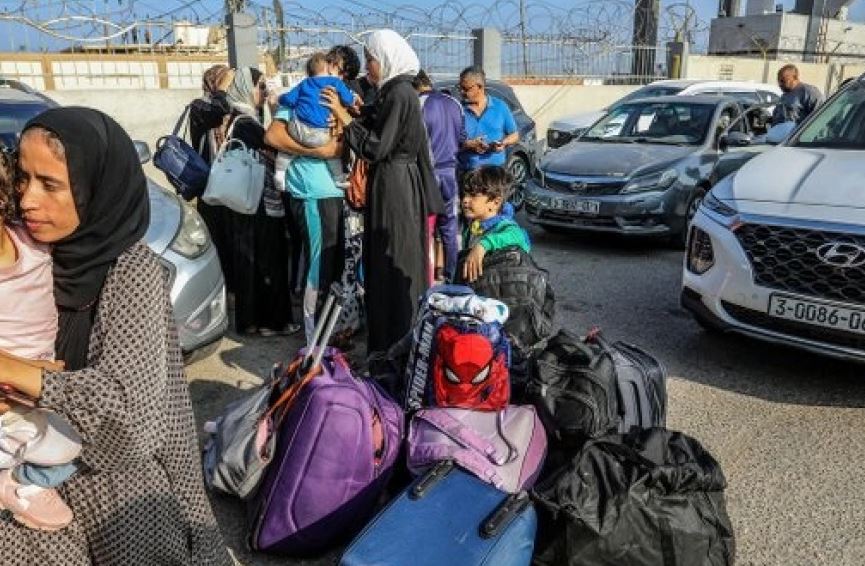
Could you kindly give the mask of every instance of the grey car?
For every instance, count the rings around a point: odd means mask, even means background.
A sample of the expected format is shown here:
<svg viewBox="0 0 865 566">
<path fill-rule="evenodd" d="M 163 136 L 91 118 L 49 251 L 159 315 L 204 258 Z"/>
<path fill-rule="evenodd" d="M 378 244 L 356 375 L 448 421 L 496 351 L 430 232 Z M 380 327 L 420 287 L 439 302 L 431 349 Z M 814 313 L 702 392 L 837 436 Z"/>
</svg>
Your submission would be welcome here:
<svg viewBox="0 0 865 566">
<path fill-rule="evenodd" d="M 170 296 L 178 329 L 181 347 L 187 360 L 199 359 L 215 351 L 228 326 L 225 284 L 219 261 L 205 224 L 194 208 L 186 204 L 174 193 L 148 179 L 151 213 L 150 223 L 145 238 L 146 243 L 156 253 L 170 280 Z M 56 104 L 43 95 L 0 82 L 0 144 L 12 147 L 16 145 L 21 130 L 28 120 Z M 146 143 L 136 140 L 135 145 L 142 163 L 150 160 L 150 153 Z"/>
<path fill-rule="evenodd" d="M 547 154 L 541 161 L 533 178 L 527 183 L 526 208 L 528 220 L 552 231 L 573 230 L 671 238 L 675 243 L 684 244 L 687 225 L 710 186 L 710 176 L 719 157 L 719 136 L 744 110 L 736 99 L 717 96 L 676 97 L 668 96 L 634 101 L 618 106 L 588 129 L 580 138 Z"/>
</svg>

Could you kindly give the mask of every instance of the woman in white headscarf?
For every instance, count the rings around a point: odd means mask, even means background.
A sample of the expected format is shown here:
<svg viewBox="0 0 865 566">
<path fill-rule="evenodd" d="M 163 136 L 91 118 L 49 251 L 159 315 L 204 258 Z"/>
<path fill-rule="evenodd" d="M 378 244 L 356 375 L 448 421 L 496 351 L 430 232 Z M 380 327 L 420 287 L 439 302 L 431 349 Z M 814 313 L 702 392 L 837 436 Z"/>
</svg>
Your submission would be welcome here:
<svg viewBox="0 0 865 566">
<path fill-rule="evenodd" d="M 366 72 L 379 89 L 374 105 L 358 120 L 354 121 L 333 92 L 325 93 L 325 98 L 336 119 L 344 128 L 344 140 L 356 154 L 370 163 L 365 214 L 364 269 L 368 330 L 368 352 L 384 351 L 409 331 L 419 299 L 428 286 L 427 215 L 441 213 L 443 205 L 433 173 L 427 138 L 417 93 L 411 83 L 420 68 L 418 57 L 406 40 L 393 30 L 377 30 L 369 35 L 365 45 Z"/>
</svg>

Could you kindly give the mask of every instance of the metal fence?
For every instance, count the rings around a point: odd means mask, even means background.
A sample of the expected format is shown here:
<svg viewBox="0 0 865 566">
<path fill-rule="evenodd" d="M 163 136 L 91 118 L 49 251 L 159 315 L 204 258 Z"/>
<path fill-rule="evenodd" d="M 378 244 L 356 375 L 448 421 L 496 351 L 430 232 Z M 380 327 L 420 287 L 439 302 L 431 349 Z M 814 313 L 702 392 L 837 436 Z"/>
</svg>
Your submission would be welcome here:
<svg viewBox="0 0 865 566">
<path fill-rule="evenodd" d="M 587 31 L 578 36 L 544 35 L 504 35 L 502 46 L 502 74 L 507 78 L 566 79 L 598 84 L 637 84 L 649 82 L 667 74 L 667 49 L 663 47 L 638 47 L 615 44 L 604 34 Z M 131 59 L 140 59 L 147 55 L 206 59 L 212 62 L 227 59 L 225 27 L 221 24 L 197 25 L 189 23 L 153 20 L 101 31 L 104 41 L 90 41 L 62 47 L 63 51 L 112 57 L 124 55 Z M 353 45 L 362 61 L 362 44 L 370 28 L 346 26 L 276 26 L 273 20 L 261 18 L 258 28 L 260 53 L 271 56 L 287 87 L 303 76 L 306 61 L 311 54 L 341 44 Z M 76 61 L 74 65 L 66 62 L 51 69 L 58 88 L 84 88 L 114 83 L 141 88 L 179 88 L 196 85 L 200 64 L 181 69 L 160 68 L 156 72 L 158 80 L 134 78 L 137 65 L 103 64 L 94 65 Z M 394 28 L 405 36 L 417 53 L 424 69 L 434 77 L 453 77 L 473 62 L 478 40 L 467 30 L 442 32 L 418 30 L 417 26 L 402 28 Z M 0 72 L 12 78 L 42 74 L 33 62 L 25 69 L 7 59 L 0 62 Z M 17 51 L 14 40 L 10 39 L 10 51 Z M 51 80 L 37 81 L 40 87 Z M 155 74 L 150 69 L 141 76 Z"/>
<path fill-rule="evenodd" d="M 260 42 L 274 57 L 281 72 L 290 75 L 302 73 L 307 59 L 315 51 L 325 51 L 335 45 L 344 44 L 354 46 L 363 61 L 363 39 L 370 32 L 365 30 L 318 27 L 272 27 L 265 25 L 259 29 Z M 417 53 L 422 65 L 427 72 L 434 75 L 453 75 L 472 63 L 474 45 L 474 37 L 466 33 L 427 33 L 409 32 L 405 37 Z"/>
<path fill-rule="evenodd" d="M 568 39 L 537 37 L 506 37 L 504 41 L 502 67 L 504 75 L 512 77 L 553 78 L 578 78 L 587 82 L 633 84 L 648 82 L 667 75 L 667 47 L 620 46 L 576 38 Z"/>
</svg>

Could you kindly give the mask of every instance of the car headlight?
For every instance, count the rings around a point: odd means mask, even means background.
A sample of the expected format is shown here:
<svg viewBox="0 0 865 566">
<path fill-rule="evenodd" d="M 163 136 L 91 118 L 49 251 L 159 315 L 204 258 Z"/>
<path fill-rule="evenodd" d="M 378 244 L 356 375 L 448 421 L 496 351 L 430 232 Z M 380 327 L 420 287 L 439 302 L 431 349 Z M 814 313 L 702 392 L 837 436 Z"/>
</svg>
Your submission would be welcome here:
<svg viewBox="0 0 865 566">
<path fill-rule="evenodd" d="M 201 217 L 195 209 L 185 204 L 181 204 L 182 212 L 182 219 L 180 228 L 169 247 L 174 251 L 188 258 L 193 259 L 203 254 L 208 248 L 210 240 L 206 225 Z"/>
<path fill-rule="evenodd" d="M 651 174 L 636 178 L 627 183 L 621 192 L 624 194 L 640 192 L 652 190 L 664 190 L 670 187 L 678 180 L 679 176 L 678 170 L 674 169 L 669 169 L 662 172 Z"/>
<path fill-rule="evenodd" d="M 737 210 L 721 201 L 721 200 L 714 196 L 713 192 L 710 191 L 703 199 L 702 204 L 704 206 L 709 210 L 726 218 L 727 218 L 737 215 Z"/>
<path fill-rule="evenodd" d="M 713 246 L 711 238 L 705 231 L 696 226 L 691 226 L 688 240 L 687 257 L 687 266 L 689 271 L 700 276 L 713 267 L 715 262 Z"/>
</svg>

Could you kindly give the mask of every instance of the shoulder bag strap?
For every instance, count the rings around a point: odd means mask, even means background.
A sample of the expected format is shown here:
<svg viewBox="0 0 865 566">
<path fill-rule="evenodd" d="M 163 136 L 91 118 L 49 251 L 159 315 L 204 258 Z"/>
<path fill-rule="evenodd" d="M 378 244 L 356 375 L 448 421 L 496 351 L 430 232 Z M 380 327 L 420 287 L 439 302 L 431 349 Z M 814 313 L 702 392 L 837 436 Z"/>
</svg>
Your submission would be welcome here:
<svg viewBox="0 0 865 566">
<path fill-rule="evenodd" d="M 185 122 L 190 110 L 191 105 L 187 105 L 184 109 L 176 123 L 173 129 L 172 134 L 175 136 L 177 136 Z"/>
<path fill-rule="evenodd" d="M 437 409 L 419 411 L 414 417 L 423 420 L 462 446 L 478 453 L 491 462 L 497 465 L 503 465 L 497 457 L 495 444 L 481 437 L 473 430 L 449 414 L 447 410 Z"/>
</svg>

